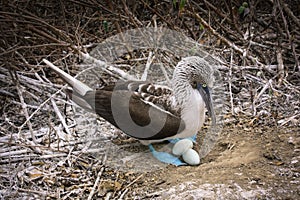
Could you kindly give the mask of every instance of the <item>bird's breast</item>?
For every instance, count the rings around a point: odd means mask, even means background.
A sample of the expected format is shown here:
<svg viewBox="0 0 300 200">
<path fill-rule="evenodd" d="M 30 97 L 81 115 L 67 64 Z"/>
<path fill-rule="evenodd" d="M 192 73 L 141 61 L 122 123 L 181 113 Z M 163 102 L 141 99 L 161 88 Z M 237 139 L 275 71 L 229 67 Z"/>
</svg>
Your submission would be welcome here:
<svg viewBox="0 0 300 200">
<path fill-rule="evenodd" d="M 182 119 L 183 119 L 186 125 L 186 128 L 179 134 L 181 138 L 190 137 L 197 133 L 201 128 L 204 122 L 205 118 L 205 103 L 200 94 L 197 90 L 192 90 L 192 91 L 186 103 L 181 112 Z"/>
</svg>

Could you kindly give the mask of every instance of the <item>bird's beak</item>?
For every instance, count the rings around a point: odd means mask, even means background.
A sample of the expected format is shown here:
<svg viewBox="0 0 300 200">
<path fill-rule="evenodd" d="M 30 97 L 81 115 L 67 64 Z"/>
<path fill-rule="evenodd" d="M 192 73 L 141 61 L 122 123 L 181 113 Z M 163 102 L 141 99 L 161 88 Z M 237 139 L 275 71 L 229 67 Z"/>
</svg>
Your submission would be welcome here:
<svg viewBox="0 0 300 200">
<path fill-rule="evenodd" d="M 207 109 L 212 121 L 212 124 L 213 126 L 216 125 L 216 118 L 214 110 L 212 103 L 212 99 L 210 93 L 210 91 L 208 87 L 203 87 L 202 84 L 197 83 L 197 89 L 199 92 L 205 103 Z"/>
</svg>

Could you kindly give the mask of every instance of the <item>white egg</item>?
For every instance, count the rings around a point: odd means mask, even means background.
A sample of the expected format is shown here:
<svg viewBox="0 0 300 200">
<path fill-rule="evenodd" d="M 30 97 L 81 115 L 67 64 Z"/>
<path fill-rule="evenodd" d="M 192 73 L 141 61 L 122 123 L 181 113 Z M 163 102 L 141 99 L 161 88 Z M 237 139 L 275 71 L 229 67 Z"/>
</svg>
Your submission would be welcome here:
<svg viewBox="0 0 300 200">
<path fill-rule="evenodd" d="M 183 139 L 179 141 L 173 146 L 172 152 L 173 154 L 179 156 L 183 155 L 186 151 L 192 148 L 193 148 L 193 142 L 191 140 L 187 139 Z"/>
<path fill-rule="evenodd" d="M 196 165 L 200 164 L 200 159 L 199 155 L 196 151 L 192 149 L 188 149 L 182 156 L 183 159 L 187 164 L 192 165 Z"/>
</svg>

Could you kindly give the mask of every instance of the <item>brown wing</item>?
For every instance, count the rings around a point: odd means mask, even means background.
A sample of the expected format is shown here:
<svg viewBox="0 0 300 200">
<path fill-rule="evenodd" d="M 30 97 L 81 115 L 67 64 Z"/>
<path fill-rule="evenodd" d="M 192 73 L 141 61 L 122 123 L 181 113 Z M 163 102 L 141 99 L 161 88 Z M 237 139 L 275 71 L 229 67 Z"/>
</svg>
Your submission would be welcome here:
<svg viewBox="0 0 300 200">
<path fill-rule="evenodd" d="M 123 84 L 119 84 L 112 91 L 112 87 L 102 88 L 104 89 L 87 92 L 86 96 L 81 97 L 95 110 L 97 114 L 105 119 L 128 135 L 135 138 L 146 140 L 163 139 L 175 135 L 183 130 L 185 126 L 184 122 L 178 117 L 150 103 L 147 103 L 140 98 L 136 91 L 137 87 L 132 91 L 128 89 L 130 82 L 126 82 Z M 143 82 L 141 82 L 135 86 L 137 86 Z"/>
</svg>

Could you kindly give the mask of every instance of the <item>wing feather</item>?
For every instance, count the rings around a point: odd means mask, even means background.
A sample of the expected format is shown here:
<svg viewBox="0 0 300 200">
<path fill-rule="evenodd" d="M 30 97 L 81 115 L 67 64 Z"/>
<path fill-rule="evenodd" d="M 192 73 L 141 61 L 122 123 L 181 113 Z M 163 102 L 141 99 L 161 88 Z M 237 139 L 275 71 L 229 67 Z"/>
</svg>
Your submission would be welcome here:
<svg viewBox="0 0 300 200">
<path fill-rule="evenodd" d="M 174 114 L 166 109 L 162 103 L 163 96 L 158 96 L 159 93 L 162 93 L 163 89 L 159 89 L 153 85 L 146 82 L 123 82 L 125 83 L 116 85 L 113 90 L 110 88 L 104 88 L 89 92 L 84 96 L 82 97 L 95 111 L 99 115 L 118 128 L 125 132 L 129 136 L 144 140 L 158 140 L 173 136 L 182 131 L 186 126 L 179 116 Z M 141 131 L 131 130 L 127 126 L 133 122 L 142 128 Z M 117 111 L 118 116 L 112 115 Z M 114 98 L 114 105 L 112 105 L 112 98 Z M 150 111 L 151 109 L 152 118 L 150 118 Z M 157 127 L 161 127 L 161 129 L 157 131 Z M 130 116 L 128 117 L 128 111 L 129 109 Z M 146 98 L 144 94 L 149 94 Z M 112 110 L 112 106 L 114 106 L 114 111 Z M 170 97 L 170 90 L 168 90 Z M 164 96 L 165 100 L 166 96 Z"/>
</svg>

